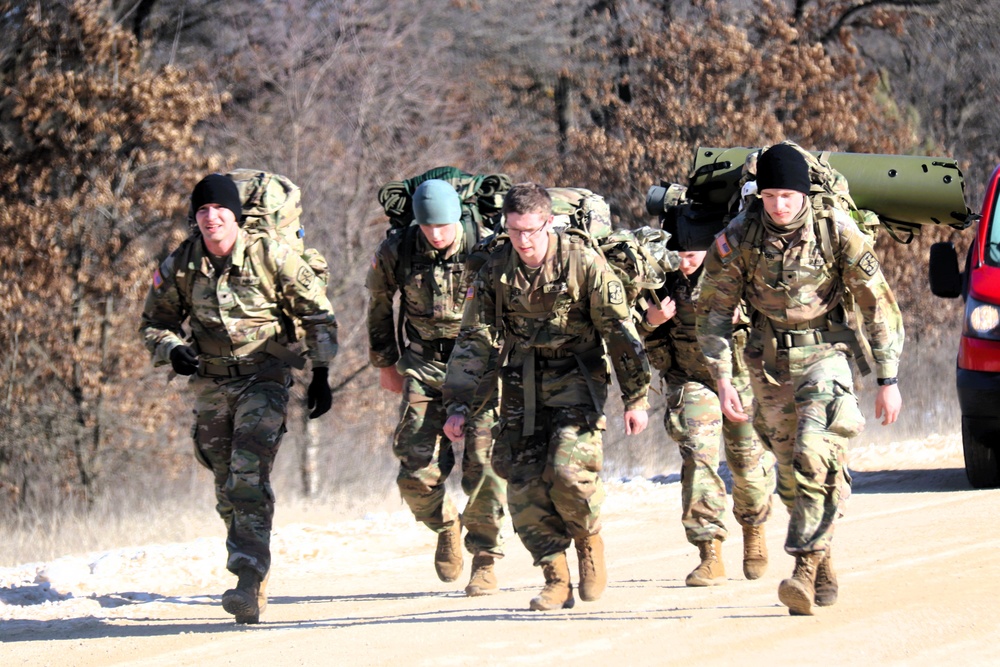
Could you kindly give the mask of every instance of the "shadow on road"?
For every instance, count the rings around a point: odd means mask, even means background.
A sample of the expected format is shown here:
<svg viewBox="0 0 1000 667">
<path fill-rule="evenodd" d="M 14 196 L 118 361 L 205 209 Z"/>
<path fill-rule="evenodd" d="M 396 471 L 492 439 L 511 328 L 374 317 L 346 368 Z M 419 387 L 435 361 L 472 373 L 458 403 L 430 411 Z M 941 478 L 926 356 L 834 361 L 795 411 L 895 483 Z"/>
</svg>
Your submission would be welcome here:
<svg viewBox="0 0 1000 667">
<path fill-rule="evenodd" d="M 969 491 L 973 489 L 968 482 L 964 469 L 960 468 L 941 468 L 937 469 L 908 469 L 858 472 L 852 470 L 852 493 L 899 493 Z"/>
<path fill-rule="evenodd" d="M 938 468 L 936 469 L 907 469 L 872 471 L 851 471 L 853 493 L 898 493 L 972 491 L 963 468 Z M 675 473 L 650 477 L 651 482 L 658 484 L 671 484 L 680 482 L 680 475 Z M 722 463 L 719 469 L 719 476 L 725 481 L 727 493 L 732 494 L 732 476 L 726 464 Z"/>
</svg>

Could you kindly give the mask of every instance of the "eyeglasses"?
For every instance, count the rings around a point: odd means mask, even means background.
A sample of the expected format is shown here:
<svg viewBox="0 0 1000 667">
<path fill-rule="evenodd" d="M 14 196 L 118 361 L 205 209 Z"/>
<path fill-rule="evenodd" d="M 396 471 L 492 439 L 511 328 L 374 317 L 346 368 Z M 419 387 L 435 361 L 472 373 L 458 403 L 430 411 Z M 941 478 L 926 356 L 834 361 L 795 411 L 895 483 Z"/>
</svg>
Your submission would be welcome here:
<svg viewBox="0 0 1000 667">
<path fill-rule="evenodd" d="M 533 229 L 527 230 L 513 229 L 508 227 L 506 230 L 507 234 L 511 237 L 517 238 L 521 240 L 526 240 L 534 236 L 538 233 L 548 228 L 551 217 L 546 220 L 544 224 Z"/>
</svg>

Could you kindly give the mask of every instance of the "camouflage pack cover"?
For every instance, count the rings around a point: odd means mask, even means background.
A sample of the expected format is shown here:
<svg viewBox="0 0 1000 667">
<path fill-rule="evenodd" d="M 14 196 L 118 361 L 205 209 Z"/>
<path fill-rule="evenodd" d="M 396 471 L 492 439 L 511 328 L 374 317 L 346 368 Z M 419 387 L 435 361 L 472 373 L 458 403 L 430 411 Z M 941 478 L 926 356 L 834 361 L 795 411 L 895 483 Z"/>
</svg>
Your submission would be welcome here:
<svg viewBox="0 0 1000 667">
<path fill-rule="evenodd" d="M 328 264 L 324 256 L 315 248 L 306 248 L 304 242 L 304 230 L 301 218 L 302 210 L 301 189 L 285 176 L 261 170 L 247 169 L 235 169 L 227 174 L 237 186 L 243 205 L 243 227 L 252 234 L 262 234 L 278 240 L 291 247 L 302 256 L 320 279 L 327 285 L 329 276 Z"/>
<path fill-rule="evenodd" d="M 390 221 L 390 229 L 403 228 L 408 227 L 414 220 L 412 204 L 412 195 L 420 184 L 428 180 L 435 179 L 443 180 L 453 185 L 462 203 L 463 217 L 468 216 L 471 221 L 488 229 L 492 229 L 499 218 L 504 196 L 511 186 L 512 182 L 509 176 L 503 173 L 487 174 L 470 174 L 450 165 L 431 169 L 410 179 L 389 181 L 380 188 L 377 199 Z"/>
<path fill-rule="evenodd" d="M 666 274 L 679 268 L 679 257 L 676 252 L 666 249 L 670 235 L 666 231 L 646 226 L 634 230 L 613 228 L 610 207 L 602 196 L 584 188 L 568 187 L 547 188 L 551 198 L 555 226 L 570 229 L 585 236 L 606 259 L 625 286 L 628 303 L 634 304 L 644 289 L 655 290 L 663 286 Z"/>
</svg>

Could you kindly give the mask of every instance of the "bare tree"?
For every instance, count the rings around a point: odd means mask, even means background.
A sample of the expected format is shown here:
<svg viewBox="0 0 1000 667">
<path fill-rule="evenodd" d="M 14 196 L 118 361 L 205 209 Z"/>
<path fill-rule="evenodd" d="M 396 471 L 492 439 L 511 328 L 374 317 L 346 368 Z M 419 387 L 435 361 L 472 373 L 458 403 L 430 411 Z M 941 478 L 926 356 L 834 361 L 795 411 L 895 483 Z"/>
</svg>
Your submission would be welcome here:
<svg viewBox="0 0 1000 667">
<path fill-rule="evenodd" d="M 104 476 L 143 440 L 140 434 L 162 409 L 155 396 L 133 391 L 137 378 L 142 377 L 147 358 L 134 330 L 150 270 L 144 244 L 168 232 L 179 202 L 173 188 L 193 170 L 209 166 L 198 152 L 194 125 L 219 107 L 218 97 L 174 68 L 146 71 L 140 66 L 132 36 L 114 26 L 105 4 L 96 0 L 69 0 L 48 3 L 4 2 L 1 9 L 4 50 L 0 54 L 4 95 L 0 107 L 3 150 L 0 163 L 0 283 L 6 286 L 0 294 L 0 346 L 7 361 L 0 368 L 6 410 L 1 411 L 0 478 L 9 498 L 22 502 L 33 483 L 41 494 L 77 492 L 89 501 L 98 493 Z M 167 454 L 148 442 L 152 459 Z"/>
</svg>

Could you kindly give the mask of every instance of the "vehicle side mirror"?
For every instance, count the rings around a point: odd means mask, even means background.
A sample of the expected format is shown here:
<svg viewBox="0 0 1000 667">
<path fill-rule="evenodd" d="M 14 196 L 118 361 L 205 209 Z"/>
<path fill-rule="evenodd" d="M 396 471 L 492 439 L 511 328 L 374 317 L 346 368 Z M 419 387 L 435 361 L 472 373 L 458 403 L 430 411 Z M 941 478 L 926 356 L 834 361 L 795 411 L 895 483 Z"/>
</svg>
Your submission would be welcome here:
<svg viewBox="0 0 1000 667">
<path fill-rule="evenodd" d="M 932 245 L 930 249 L 929 266 L 929 281 L 931 292 L 936 296 L 944 298 L 956 298 L 962 294 L 962 280 L 958 265 L 957 255 L 953 242 L 939 242 Z"/>
</svg>

